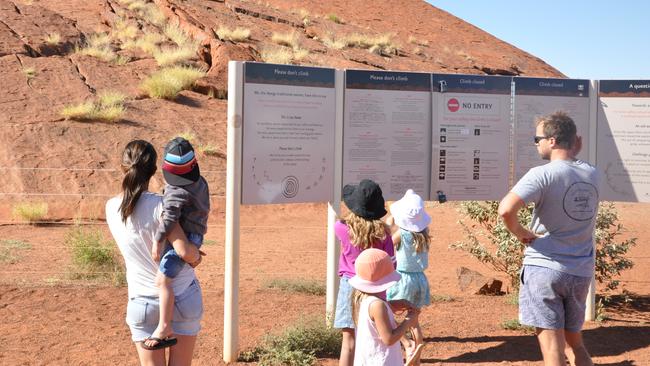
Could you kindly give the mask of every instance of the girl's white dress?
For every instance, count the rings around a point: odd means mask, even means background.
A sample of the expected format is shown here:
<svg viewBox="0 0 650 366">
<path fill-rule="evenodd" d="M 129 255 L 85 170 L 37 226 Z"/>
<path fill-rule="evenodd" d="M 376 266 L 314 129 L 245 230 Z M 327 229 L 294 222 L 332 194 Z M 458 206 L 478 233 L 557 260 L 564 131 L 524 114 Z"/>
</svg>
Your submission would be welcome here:
<svg viewBox="0 0 650 366">
<path fill-rule="evenodd" d="M 392 311 L 387 303 L 379 298 L 374 296 L 369 296 L 361 301 L 359 312 L 358 323 L 356 328 L 354 366 L 404 366 L 399 340 L 390 346 L 383 343 L 380 337 L 375 324 L 370 318 L 369 313 L 369 306 L 376 301 L 381 301 L 388 311 L 390 323 L 393 329 L 397 326 Z"/>
</svg>

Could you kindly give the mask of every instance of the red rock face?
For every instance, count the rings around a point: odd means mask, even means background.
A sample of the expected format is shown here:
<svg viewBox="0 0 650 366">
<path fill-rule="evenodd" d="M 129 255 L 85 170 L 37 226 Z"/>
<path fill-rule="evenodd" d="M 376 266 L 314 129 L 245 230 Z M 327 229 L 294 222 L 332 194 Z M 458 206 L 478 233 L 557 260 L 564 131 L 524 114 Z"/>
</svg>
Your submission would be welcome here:
<svg viewBox="0 0 650 366">
<path fill-rule="evenodd" d="M 562 77 L 560 73 L 542 61 L 446 13 L 418 0 L 400 1 L 400 17 L 386 17 L 379 14 L 393 14 L 394 1 L 303 1 L 297 9 L 294 1 L 282 0 L 263 2 L 244 0 L 211 1 L 191 0 L 182 1 L 156 0 L 150 4 L 164 16 L 157 24 L 142 11 L 115 0 L 44 0 L 38 1 L 0 0 L 0 74 L 3 86 L 0 92 L 1 151 L 0 166 L 22 168 L 0 176 L 0 182 L 8 191 L 59 194 L 45 197 L 57 208 L 49 210 L 54 217 L 69 218 L 80 214 L 101 217 L 103 197 L 96 194 L 114 192 L 119 185 L 118 152 L 132 138 L 144 138 L 161 148 L 170 137 L 187 132 L 195 135 L 195 144 L 212 147 L 213 153 L 200 155 L 202 170 L 211 174 L 213 194 L 223 194 L 224 168 L 227 74 L 228 60 L 261 61 L 269 50 L 284 48 L 296 55 L 298 49 L 305 54 L 295 64 L 335 67 L 458 73 L 494 74 Z M 183 92 L 173 101 L 144 98 L 140 85 L 143 79 L 160 68 L 151 54 L 134 47 L 129 48 L 116 38 L 124 25 L 133 25 L 133 43 L 151 33 L 163 33 L 164 23 L 176 24 L 199 45 L 196 54 L 186 63 L 206 69 L 206 76 L 197 82 L 193 91 Z M 125 115 L 116 123 L 65 121 L 60 112 L 65 106 L 93 100 L 104 91 L 119 91 L 128 97 Z M 121 62 L 107 61 L 73 52 L 94 35 L 103 32 L 112 35 L 107 47 L 121 57 Z M 369 52 L 366 46 L 334 47 L 332 42 L 355 35 L 367 37 L 388 36 L 390 47 Z M 218 39 L 220 27 L 249 29 L 250 38 L 237 42 Z M 296 43 L 292 50 L 273 41 L 273 34 L 296 34 Z M 0 216 L 6 218 L 12 204 L 26 196 L 16 196 L 0 204 Z M 30 167 L 85 168 L 110 170 L 60 171 L 21 169 Z M 168 40 L 157 46 L 169 47 L 175 44 Z"/>
</svg>

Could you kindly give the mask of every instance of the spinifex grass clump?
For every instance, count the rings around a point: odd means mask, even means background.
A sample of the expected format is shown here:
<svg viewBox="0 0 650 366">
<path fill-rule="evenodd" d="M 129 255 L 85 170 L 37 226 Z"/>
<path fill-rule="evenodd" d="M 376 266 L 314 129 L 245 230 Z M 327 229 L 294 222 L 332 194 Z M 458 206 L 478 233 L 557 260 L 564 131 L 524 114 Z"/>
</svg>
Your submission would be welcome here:
<svg viewBox="0 0 650 366">
<path fill-rule="evenodd" d="M 124 65 L 131 60 L 127 57 L 118 55 L 113 47 L 113 42 L 123 43 L 128 42 L 132 42 L 132 38 L 116 38 L 119 36 L 114 33 L 109 34 L 107 33 L 95 33 L 86 38 L 82 46 L 75 49 L 75 53 L 78 54 L 97 58 L 105 62 L 109 62 L 120 65 Z"/>
<path fill-rule="evenodd" d="M 189 46 L 179 47 L 163 47 L 153 50 L 152 54 L 154 58 L 159 66 L 164 67 L 175 65 L 184 64 L 196 57 L 196 48 L 193 44 Z"/>
<path fill-rule="evenodd" d="M 75 226 L 71 231 L 66 234 L 64 241 L 66 246 L 70 249 L 72 256 L 71 278 L 76 279 L 99 279 L 110 280 L 116 285 L 124 285 L 124 270 L 121 264 L 117 259 L 115 248 L 115 244 L 111 241 L 105 239 L 99 230 L 93 230 L 85 229 L 80 226 Z"/>
<path fill-rule="evenodd" d="M 285 64 L 289 64 L 293 61 L 294 57 L 294 53 L 292 50 L 285 47 L 269 47 L 261 50 L 261 56 L 263 61 L 268 63 Z"/>
<path fill-rule="evenodd" d="M 143 81 L 140 88 L 151 98 L 168 99 L 174 99 L 180 91 L 190 89 L 196 81 L 205 75 L 205 71 L 193 67 L 177 66 L 162 69 L 156 72 Z"/>
<path fill-rule="evenodd" d="M 95 101 L 89 101 L 74 105 L 67 106 L 61 111 L 61 115 L 65 118 L 80 121 L 96 121 L 113 122 L 121 120 L 125 110 L 124 102 L 126 101 L 126 96 L 118 92 L 101 92 Z"/>
<path fill-rule="evenodd" d="M 327 47 L 335 49 L 342 49 L 346 47 L 366 49 L 371 53 L 387 56 L 398 54 L 399 46 L 393 41 L 394 35 L 392 34 L 371 35 L 358 33 L 352 33 L 341 37 L 327 36 L 323 41 Z"/>
<path fill-rule="evenodd" d="M 220 26 L 215 32 L 217 36 L 220 40 L 226 40 L 234 42 L 241 42 L 249 39 L 251 32 L 249 29 L 239 27 L 232 29 L 224 26 Z"/>
</svg>

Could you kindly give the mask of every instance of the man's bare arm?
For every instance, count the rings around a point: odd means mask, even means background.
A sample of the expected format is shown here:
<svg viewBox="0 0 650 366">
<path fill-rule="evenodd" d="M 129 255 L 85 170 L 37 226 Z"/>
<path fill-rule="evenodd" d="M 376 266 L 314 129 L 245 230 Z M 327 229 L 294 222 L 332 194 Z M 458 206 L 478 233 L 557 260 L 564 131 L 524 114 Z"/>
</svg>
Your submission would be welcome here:
<svg viewBox="0 0 650 366">
<path fill-rule="evenodd" d="M 519 223 L 517 215 L 520 209 L 526 206 L 525 205 L 524 201 L 516 194 L 510 191 L 501 201 L 498 208 L 498 214 L 503 220 L 506 227 L 518 240 L 527 245 L 531 243 L 537 236 L 529 230 L 524 227 Z"/>
</svg>

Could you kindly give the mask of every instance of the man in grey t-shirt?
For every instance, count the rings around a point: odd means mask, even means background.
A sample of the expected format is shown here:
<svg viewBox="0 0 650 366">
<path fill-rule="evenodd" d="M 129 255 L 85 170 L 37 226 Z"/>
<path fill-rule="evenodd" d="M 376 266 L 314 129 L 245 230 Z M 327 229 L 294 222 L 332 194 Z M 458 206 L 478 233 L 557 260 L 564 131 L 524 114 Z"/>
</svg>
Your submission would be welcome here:
<svg viewBox="0 0 650 366">
<path fill-rule="evenodd" d="M 586 298 L 594 272 L 595 255 L 593 235 L 597 213 L 601 175 L 594 167 L 575 158 L 582 145 L 581 138 L 577 136 L 574 122 L 565 112 L 557 112 L 538 119 L 534 139 L 539 155 L 550 163 L 530 169 L 503 199 L 499 206 L 499 213 L 509 231 L 526 245 L 521 276 L 519 300 L 520 323 L 535 327 L 546 366 L 564 366 L 568 357 L 572 365 L 594 365 L 582 341 L 581 330 L 584 320 Z M 517 220 L 517 212 L 531 202 L 535 205 L 530 228 L 524 228 Z"/>
</svg>

